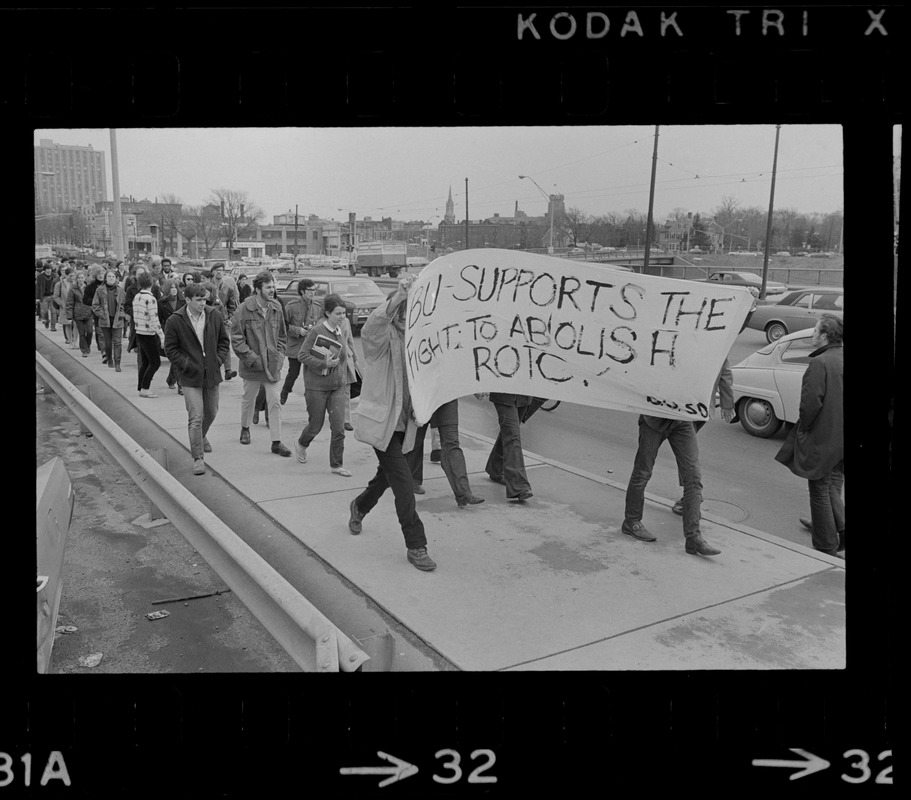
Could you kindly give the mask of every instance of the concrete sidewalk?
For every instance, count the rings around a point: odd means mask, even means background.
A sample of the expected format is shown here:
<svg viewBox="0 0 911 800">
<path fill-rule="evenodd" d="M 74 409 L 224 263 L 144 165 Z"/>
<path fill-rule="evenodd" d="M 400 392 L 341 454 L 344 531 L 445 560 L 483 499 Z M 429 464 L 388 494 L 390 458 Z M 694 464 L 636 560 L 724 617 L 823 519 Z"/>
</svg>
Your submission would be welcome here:
<svg viewBox="0 0 911 800">
<path fill-rule="evenodd" d="M 377 603 L 459 667 L 466 670 L 637 670 L 845 668 L 846 658 L 844 561 L 708 514 L 703 521 L 705 537 L 723 553 L 710 559 L 684 553 L 681 519 L 670 512 L 671 500 L 648 495 L 644 522 L 659 540 L 645 544 L 621 533 L 626 485 L 526 452 L 534 498 L 525 503 L 507 502 L 504 487 L 488 480 L 484 470 L 491 438 L 462 430 L 461 437 L 474 493 L 487 498 L 483 504 L 459 510 L 440 466 L 425 460 L 424 495 L 416 497 L 437 571 L 423 574 L 408 563 L 390 491 L 364 520 L 363 534 L 352 537 L 347 529 L 349 503 L 374 475 L 377 461 L 371 448 L 346 436 L 345 465 L 354 475 L 347 479 L 328 472 L 329 422 L 310 447 L 308 464 L 271 454 L 269 432 L 263 421 L 251 427 L 252 445 L 239 445 L 241 379 L 221 383 L 219 415 L 208 437 L 214 451 L 206 456 L 207 465 L 243 493 Z M 103 365 L 97 352 L 83 360 L 77 350 L 66 350 L 176 439 L 170 459 L 189 458 L 184 400 L 164 385 L 168 361 L 152 380 L 157 399 L 138 397 L 134 354 L 124 354 L 121 374 Z M 289 448 L 307 420 L 301 383 L 283 408 L 282 440 Z M 49 332 L 38 322 L 35 330 L 63 347 L 62 331 Z"/>
</svg>

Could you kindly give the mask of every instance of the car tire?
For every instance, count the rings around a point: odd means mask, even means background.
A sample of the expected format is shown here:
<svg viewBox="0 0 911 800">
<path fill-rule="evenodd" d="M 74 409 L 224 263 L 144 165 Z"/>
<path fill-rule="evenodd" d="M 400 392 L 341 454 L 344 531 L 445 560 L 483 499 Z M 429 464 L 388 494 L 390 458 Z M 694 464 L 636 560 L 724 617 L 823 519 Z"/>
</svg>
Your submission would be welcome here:
<svg viewBox="0 0 911 800">
<path fill-rule="evenodd" d="M 765 329 L 766 336 L 769 343 L 773 343 L 779 340 L 783 336 L 788 334 L 788 330 L 785 324 L 777 321 L 767 325 Z"/>
<path fill-rule="evenodd" d="M 783 423 L 775 414 L 771 404 L 762 399 L 745 397 L 740 400 L 737 411 L 742 427 L 751 435 L 760 438 L 768 438 L 777 433 Z"/>
</svg>

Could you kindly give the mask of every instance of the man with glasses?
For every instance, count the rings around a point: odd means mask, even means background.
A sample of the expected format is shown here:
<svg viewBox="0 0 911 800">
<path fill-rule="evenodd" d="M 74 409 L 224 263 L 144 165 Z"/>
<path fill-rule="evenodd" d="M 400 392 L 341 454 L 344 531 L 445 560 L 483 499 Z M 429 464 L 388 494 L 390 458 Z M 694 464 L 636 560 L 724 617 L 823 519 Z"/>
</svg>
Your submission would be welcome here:
<svg viewBox="0 0 911 800">
<path fill-rule="evenodd" d="M 230 340 L 221 313 L 205 303 L 205 289 L 199 284 L 190 284 L 185 290 L 186 305 L 179 308 L 169 316 L 166 323 L 164 347 L 166 355 L 177 371 L 178 381 L 182 389 L 188 416 L 188 430 L 194 475 L 205 474 L 204 454 L 212 450 L 206 436 L 217 414 L 219 401 L 219 384 L 222 380 L 221 365 L 229 352 Z"/>
<path fill-rule="evenodd" d="M 319 311 L 313 302 L 315 291 L 315 281 L 306 278 L 299 280 L 297 288 L 298 296 L 287 302 L 284 309 L 284 317 L 288 332 L 288 339 L 287 354 L 289 361 L 289 368 L 281 391 L 280 402 L 284 405 L 301 370 L 301 363 L 298 359 L 299 352 L 307 333 L 319 319 Z"/>
</svg>

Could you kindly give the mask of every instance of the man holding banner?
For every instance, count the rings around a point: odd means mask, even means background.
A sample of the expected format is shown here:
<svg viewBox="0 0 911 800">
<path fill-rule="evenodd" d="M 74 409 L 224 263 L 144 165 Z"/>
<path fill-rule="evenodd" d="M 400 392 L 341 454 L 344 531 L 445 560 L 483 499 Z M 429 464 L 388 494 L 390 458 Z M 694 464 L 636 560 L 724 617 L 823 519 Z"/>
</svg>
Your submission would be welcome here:
<svg viewBox="0 0 911 800">
<path fill-rule="evenodd" d="M 392 488 L 398 518 L 406 544 L 408 561 L 419 570 L 432 571 L 437 566 L 427 553 L 427 543 L 423 523 L 417 513 L 412 475 L 416 458 L 421 459 L 426 424 L 417 424 L 406 369 L 404 336 L 406 299 L 415 276 L 400 278 L 398 289 L 373 311 L 361 331 L 361 340 L 364 357 L 362 387 L 358 409 L 352 413 L 355 439 L 373 446 L 379 463 L 377 472 L 366 488 L 350 504 L 349 531 L 356 536 L 362 532 L 362 521 L 388 488 Z"/>
<path fill-rule="evenodd" d="M 669 441 L 677 462 L 678 470 L 684 489 L 682 505 L 686 553 L 708 556 L 718 555 L 721 551 L 709 545 L 702 536 L 699 525 L 701 519 L 702 485 L 694 423 L 688 421 L 668 419 L 646 415 L 639 415 L 639 444 L 626 494 L 625 517 L 621 527 L 622 532 L 643 541 L 655 541 L 656 537 L 642 525 L 645 488 L 650 478 L 659 449 L 665 438 Z"/>
</svg>

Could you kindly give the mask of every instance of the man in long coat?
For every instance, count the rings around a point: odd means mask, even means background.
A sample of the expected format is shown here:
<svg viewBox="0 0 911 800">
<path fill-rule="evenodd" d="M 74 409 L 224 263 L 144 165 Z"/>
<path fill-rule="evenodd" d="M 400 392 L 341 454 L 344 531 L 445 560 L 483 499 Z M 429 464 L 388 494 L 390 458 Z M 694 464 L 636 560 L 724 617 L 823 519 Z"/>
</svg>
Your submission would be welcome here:
<svg viewBox="0 0 911 800">
<path fill-rule="evenodd" d="M 795 474 L 808 480 L 812 523 L 812 542 L 815 549 L 834 556 L 844 548 L 844 504 L 841 494 L 844 478 L 843 339 L 843 321 L 832 315 L 824 315 L 815 325 L 812 342 L 816 349 L 810 354 L 811 361 L 803 377 L 798 421 L 775 458 Z"/>
</svg>

